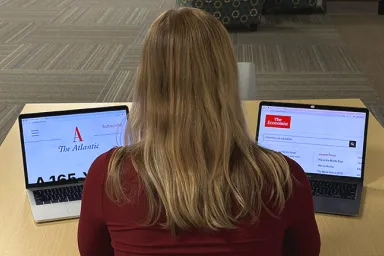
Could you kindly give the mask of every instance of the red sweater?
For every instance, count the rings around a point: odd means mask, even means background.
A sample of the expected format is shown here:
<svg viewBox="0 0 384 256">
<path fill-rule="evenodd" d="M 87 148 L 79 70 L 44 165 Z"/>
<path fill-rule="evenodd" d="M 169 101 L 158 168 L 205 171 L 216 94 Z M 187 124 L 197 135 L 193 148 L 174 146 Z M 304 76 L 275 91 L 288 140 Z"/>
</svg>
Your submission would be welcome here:
<svg viewBox="0 0 384 256">
<path fill-rule="evenodd" d="M 110 157 L 111 151 L 97 158 L 91 166 L 85 181 L 78 231 L 78 243 L 80 254 L 84 256 L 107 256 L 111 255 L 120 256 L 140 255 L 144 256 L 157 255 L 191 255 L 260 256 L 318 256 L 320 251 L 320 237 L 314 214 L 312 195 L 309 183 L 303 170 L 296 162 L 287 158 L 291 172 L 298 182 L 294 181 L 293 194 L 286 203 L 284 210 L 279 218 L 271 216 L 266 212 L 262 210 L 258 224 L 253 224 L 248 220 L 241 221 L 238 228 L 234 230 L 225 230 L 217 232 L 185 232 L 173 237 L 169 231 L 165 230 L 158 226 L 146 227 L 138 225 L 146 215 L 146 199 L 142 192 L 133 197 L 132 202 L 123 206 L 117 205 L 109 200 L 104 191 L 104 184 L 106 179 L 108 162 Z M 131 163 L 127 163 L 126 183 L 134 187 L 138 180 L 138 176 Z"/>
</svg>

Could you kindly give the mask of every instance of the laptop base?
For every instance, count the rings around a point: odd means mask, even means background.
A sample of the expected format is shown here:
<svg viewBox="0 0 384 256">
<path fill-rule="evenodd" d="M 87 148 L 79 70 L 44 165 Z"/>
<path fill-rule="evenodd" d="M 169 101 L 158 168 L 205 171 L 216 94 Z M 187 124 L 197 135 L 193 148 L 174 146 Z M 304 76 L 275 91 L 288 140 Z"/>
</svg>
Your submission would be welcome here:
<svg viewBox="0 0 384 256">
<path fill-rule="evenodd" d="M 41 205 L 36 205 L 35 199 L 33 194 L 33 190 L 28 189 L 27 192 L 28 197 L 31 208 L 32 214 L 35 222 L 38 223 L 48 222 L 60 220 L 72 219 L 80 217 L 81 204 L 81 200 L 51 204 Z"/>
<path fill-rule="evenodd" d="M 358 184 L 358 188 L 356 194 L 356 200 L 347 199 L 333 198 L 317 196 L 313 196 L 315 212 L 318 213 L 322 213 L 339 215 L 350 216 L 357 216 L 359 215 L 361 199 L 362 184 Z"/>
</svg>

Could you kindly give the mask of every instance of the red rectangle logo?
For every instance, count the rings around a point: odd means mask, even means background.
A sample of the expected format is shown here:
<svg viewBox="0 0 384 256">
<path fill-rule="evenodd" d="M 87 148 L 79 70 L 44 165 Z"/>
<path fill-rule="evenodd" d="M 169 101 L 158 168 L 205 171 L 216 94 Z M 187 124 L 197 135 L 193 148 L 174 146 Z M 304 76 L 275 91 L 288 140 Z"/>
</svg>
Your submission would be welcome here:
<svg viewBox="0 0 384 256">
<path fill-rule="evenodd" d="M 291 125 L 291 116 L 272 115 L 266 115 L 265 123 L 265 127 L 278 128 L 284 128 L 289 129 Z"/>
</svg>

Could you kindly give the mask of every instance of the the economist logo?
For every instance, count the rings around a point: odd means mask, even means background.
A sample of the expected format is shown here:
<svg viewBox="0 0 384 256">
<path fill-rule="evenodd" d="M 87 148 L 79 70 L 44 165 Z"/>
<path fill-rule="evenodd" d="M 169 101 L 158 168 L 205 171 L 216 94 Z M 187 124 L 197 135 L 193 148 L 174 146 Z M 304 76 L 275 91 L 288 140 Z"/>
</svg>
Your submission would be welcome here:
<svg viewBox="0 0 384 256">
<path fill-rule="evenodd" d="M 291 125 L 291 116 L 272 115 L 266 115 L 265 123 L 265 127 L 276 128 L 282 128 L 289 129 Z"/>
</svg>

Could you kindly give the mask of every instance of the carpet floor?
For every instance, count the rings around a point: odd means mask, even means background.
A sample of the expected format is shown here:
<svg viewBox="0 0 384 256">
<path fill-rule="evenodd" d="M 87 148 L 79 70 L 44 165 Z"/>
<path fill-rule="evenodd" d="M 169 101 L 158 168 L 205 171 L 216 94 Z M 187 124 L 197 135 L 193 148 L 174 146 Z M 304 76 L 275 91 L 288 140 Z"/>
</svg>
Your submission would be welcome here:
<svg viewBox="0 0 384 256">
<path fill-rule="evenodd" d="M 142 42 L 149 25 L 162 11 L 174 7 L 176 0 L 0 0 L 0 144 L 4 139 L 23 107 L 25 103 L 70 102 L 100 102 L 129 101 L 131 89 L 134 82 Z M 338 13 L 327 15 L 278 16 L 265 16 L 258 32 L 231 32 L 231 36 L 238 61 L 255 63 L 257 78 L 256 83 L 257 93 L 255 99 L 354 98 L 361 98 L 383 125 L 384 123 L 384 86 L 380 81 L 384 81 L 384 18 L 375 15 L 365 14 L 342 15 Z"/>
</svg>

